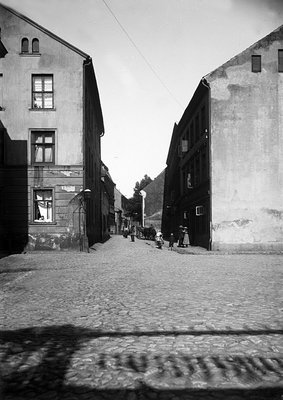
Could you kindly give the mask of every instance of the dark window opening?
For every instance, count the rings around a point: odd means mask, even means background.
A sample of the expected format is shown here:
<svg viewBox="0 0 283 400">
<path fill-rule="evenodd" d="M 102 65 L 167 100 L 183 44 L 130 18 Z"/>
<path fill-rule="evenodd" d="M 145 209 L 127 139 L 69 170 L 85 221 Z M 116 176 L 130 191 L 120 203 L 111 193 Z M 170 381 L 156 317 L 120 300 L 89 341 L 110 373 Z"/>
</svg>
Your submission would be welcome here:
<svg viewBox="0 0 283 400">
<path fill-rule="evenodd" d="M 278 50 L 278 72 L 283 72 L 283 50 Z"/>
<path fill-rule="evenodd" d="M 39 40 L 35 38 L 35 39 L 32 40 L 32 53 L 39 53 Z"/>
<path fill-rule="evenodd" d="M 252 55 L 252 72 L 261 72 L 261 56 L 259 55 Z"/>
<path fill-rule="evenodd" d="M 43 164 L 41 163 L 54 164 L 55 162 L 55 133 L 47 131 L 41 132 L 43 131 L 32 131 L 31 134 L 31 158 L 32 164 Z"/>
<path fill-rule="evenodd" d="M 24 53 L 28 53 L 29 51 L 29 40 L 27 38 L 23 38 L 21 44 L 21 52 Z"/>
</svg>

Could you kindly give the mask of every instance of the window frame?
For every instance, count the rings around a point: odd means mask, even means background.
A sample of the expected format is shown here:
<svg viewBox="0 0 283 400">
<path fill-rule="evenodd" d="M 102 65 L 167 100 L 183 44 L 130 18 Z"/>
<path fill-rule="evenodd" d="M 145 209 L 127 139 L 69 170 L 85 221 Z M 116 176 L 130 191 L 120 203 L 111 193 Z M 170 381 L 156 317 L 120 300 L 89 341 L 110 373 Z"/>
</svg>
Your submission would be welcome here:
<svg viewBox="0 0 283 400">
<path fill-rule="evenodd" d="M 55 165 L 55 130 L 37 130 L 31 129 L 30 136 L 31 161 L 31 165 L 37 165 L 35 166 L 46 165 Z M 35 158 L 35 149 L 36 145 L 43 148 L 43 161 L 36 161 Z M 51 162 L 45 161 L 45 152 L 44 150 L 49 147 L 51 147 L 52 151 L 52 160 Z M 39 134 L 43 135 L 44 139 L 44 141 L 42 142 L 35 142 L 34 136 L 39 135 Z M 52 142 L 45 142 L 45 140 L 45 136 L 49 135 L 50 137 L 50 133 L 52 138 Z"/>
<path fill-rule="evenodd" d="M 251 58 L 251 71 L 254 73 L 260 73 L 262 70 L 262 64 L 261 55 L 252 55 Z M 257 60 L 259 61 L 256 61 Z"/>
<path fill-rule="evenodd" d="M 53 74 L 32 74 L 31 79 L 32 90 L 31 109 L 34 110 L 54 110 L 54 78 Z M 44 78 L 48 78 L 48 77 L 52 79 L 52 90 L 50 91 L 44 90 Z M 52 107 L 45 107 L 44 96 L 46 94 L 51 94 L 52 102 Z M 42 96 L 42 107 L 39 107 L 35 106 L 35 100 L 34 98 L 36 94 L 41 94 Z M 42 91 L 36 91 L 35 88 L 35 78 L 38 78 L 41 77 Z"/>
<path fill-rule="evenodd" d="M 278 49 L 278 72 L 281 72 L 279 73 L 283 72 L 283 49 Z"/>
<path fill-rule="evenodd" d="M 32 41 L 32 53 L 35 54 L 39 54 L 39 39 L 37 38 L 33 38 Z M 35 44 L 37 45 L 35 49 Z"/>
<path fill-rule="evenodd" d="M 56 224 L 55 217 L 55 205 L 54 188 L 52 187 L 42 187 L 44 188 L 39 187 L 36 187 L 32 188 L 32 199 L 31 197 L 32 205 L 32 216 L 31 214 L 32 219 L 31 223 L 37 225 L 41 224 L 44 225 L 50 224 L 52 225 Z M 36 202 L 37 202 L 41 201 L 35 199 L 36 192 L 40 192 L 38 191 L 45 192 L 50 191 L 52 200 L 51 201 L 52 219 L 51 221 L 37 220 L 35 219 L 36 215 Z M 49 200 L 42 200 L 47 202 L 51 200 Z"/>
<path fill-rule="evenodd" d="M 28 54 L 29 52 L 29 39 L 27 37 L 23 37 L 21 40 L 21 54 Z M 27 44 L 27 49 L 25 49 L 25 47 Z M 24 45 L 24 42 L 26 42 L 26 45 Z"/>
</svg>

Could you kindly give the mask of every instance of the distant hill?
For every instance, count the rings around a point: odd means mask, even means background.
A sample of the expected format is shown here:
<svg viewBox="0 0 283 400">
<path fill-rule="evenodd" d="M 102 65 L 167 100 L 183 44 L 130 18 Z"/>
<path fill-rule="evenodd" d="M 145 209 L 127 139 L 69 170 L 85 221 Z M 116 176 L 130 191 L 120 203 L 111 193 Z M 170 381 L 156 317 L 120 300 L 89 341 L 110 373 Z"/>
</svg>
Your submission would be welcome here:
<svg viewBox="0 0 283 400">
<path fill-rule="evenodd" d="M 163 203 L 164 182 L 165 178 L 165 170 L 163 170 L 154 180 L 143 189 L 146 193 L 145 204 L 145 226 L 149 227 L 152 224 L 156 229 L 160 229 L 161 227 Z"/>
</svg>

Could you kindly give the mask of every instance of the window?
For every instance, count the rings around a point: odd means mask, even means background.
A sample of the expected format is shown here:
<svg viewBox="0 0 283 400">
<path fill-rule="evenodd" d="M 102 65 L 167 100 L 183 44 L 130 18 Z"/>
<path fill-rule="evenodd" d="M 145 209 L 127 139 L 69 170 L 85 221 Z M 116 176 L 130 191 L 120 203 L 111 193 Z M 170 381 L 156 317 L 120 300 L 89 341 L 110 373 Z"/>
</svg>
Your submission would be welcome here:
<svg viewBox="0 0 283 400">
<path fill-rule="evenodd" d="M 278 50 L 278 72 L 283 72 L 283 50 Z"/>
<path fill-rule="evenodd" d="M 55 162 L 54 158 L 55 152 L 55 133 L 48 131 L 31 131 L 31 158 L 32 164 L 43 163 L 54 164 Z"/>
<path fill-rule="evenodd" d="M 35 189 L 33 193 L 33 208 L 34 212 L 33 219 L 34 222 L 44 223 L 49 222 L 53 222 L 53 194 L 52 189 L 41 189 L 39 190 Z"/>
<path fill-rule="evenodd" d="M 252 55 L 252 72 L 261 72 L 261 56 L 259 55 Z"/>
<path fill-rule="evenodd" d="M 29 51 L 29 40 L 27 38 L 23 38 L 21 44 L 21 52 L 24 53 L 28 53 Z"/>
<path fill-rule="evenodd" d="M 53 109 L 53 75 L 32 75 L 32 109 Z"/>
<path fill-rule="evenodd" d="M 3 110 L 3 75 L 4 74 L 0 73 L 0 111 Z"/>
<path fill-rule="evenodd" d="M 202 136 L 205 132 L 206 128 L 206 118 L 205 111 L 205 107 L 204 105 L 201 109 L 201 134 Z"/>
<path fill-rule="evenodd" d="M 39 40 L 35 38 L 32 40 L 32 53 L 39 53 Z"/>
</svg>

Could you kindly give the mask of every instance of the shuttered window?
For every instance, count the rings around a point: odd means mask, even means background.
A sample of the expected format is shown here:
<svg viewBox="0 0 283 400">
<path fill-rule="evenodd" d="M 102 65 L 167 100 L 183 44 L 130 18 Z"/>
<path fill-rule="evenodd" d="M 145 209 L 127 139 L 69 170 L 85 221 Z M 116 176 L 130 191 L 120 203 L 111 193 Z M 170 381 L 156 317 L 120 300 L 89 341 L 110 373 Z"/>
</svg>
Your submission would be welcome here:
<svg viewBox="0 0 283 400">
<path fill-rule="evenodd" d="M 252 55 L 252 72 L 261 72 L 261 56 L 259 55 Z"/>
<path fill-rule="evenodd" d="M 278 50 L 278 72 L 283 72 L 283 50 Z"/>
</svg>

